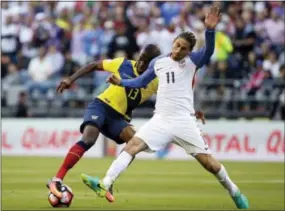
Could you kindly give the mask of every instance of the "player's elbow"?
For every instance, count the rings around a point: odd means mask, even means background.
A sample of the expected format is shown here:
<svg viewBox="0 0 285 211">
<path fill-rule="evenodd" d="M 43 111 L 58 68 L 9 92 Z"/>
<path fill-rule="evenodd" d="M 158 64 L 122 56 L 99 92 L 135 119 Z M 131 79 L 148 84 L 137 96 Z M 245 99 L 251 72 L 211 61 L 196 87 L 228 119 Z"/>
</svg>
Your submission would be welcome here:
<svg viewBox="0 0 285 211">
<path fill-rule="evenodd" d="M 89 64 L 89 68 L 90 72 L 95 71 L 103 71 L 103 67 L 102 62 L 98 61 L 94 61 L 96 62 L 92 62 Z"/>
</svg>

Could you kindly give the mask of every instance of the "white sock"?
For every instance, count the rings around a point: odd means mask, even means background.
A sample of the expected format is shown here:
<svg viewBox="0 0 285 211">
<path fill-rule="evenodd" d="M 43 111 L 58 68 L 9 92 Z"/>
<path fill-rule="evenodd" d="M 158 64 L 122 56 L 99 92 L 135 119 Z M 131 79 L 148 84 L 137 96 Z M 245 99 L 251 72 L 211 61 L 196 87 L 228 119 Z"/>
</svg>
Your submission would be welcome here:
<svg viewBox="0 0 285 211">
<path fill-rule="evenodd" d="M 133 156 L 128 153 L 124 151 L 116 158 L 118 159 L 114 160 L 107 172 L 105 177 L 103 179 L 103 183 L 108 190 L 110 187 L 121 173 L 126 169 L 132 160 Z"/>
<path fill-rule="evenodd" d="M 231 196 L 234 196 L 237 191 L 239 191 L 238 187 L 236 186 L 229 177 L 227 172 L 223 165 L 221 165 L 221 168 L 219 172 L 215 175 L 216 177 L 219 181 L 224 187 L 224 188 L 228 190 Z"/>
</svg>

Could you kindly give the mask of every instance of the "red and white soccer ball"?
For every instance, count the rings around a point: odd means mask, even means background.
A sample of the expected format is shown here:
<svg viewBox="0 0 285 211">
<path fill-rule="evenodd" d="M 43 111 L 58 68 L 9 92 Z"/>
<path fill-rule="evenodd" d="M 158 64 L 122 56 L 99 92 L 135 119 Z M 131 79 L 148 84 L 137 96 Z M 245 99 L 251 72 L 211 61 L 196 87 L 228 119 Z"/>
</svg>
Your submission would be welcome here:
<svg viewBox="0 0 285 211">
<path fill-rule="evenodd" d="M 72 192 L 72 189 L 66 185 L 62 185 L 61 190 L 61 191 L 63 195 L 61 199 L 60 199 L 53 194 L 54 193 L 49 192 L 48 196 L 48 200 L 51 205 L 51 206 L 56 207 L 69 207 L 71 204 L 74 196 Z"/>
</svg>

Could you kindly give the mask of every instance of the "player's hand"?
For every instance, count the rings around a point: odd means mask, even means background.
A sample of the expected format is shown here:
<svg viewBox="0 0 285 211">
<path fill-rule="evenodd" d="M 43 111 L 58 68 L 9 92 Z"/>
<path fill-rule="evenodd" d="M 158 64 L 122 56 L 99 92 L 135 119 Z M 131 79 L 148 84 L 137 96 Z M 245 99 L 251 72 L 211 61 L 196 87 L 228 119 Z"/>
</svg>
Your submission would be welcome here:
<svg viewBox="0 0 285 211">
<path fill-rule="evenodd" d="M 215 28 L 219 21 L 221 17 L 220 10 L 218 6 L 217 5 L 213 5 L 210 7 L 210 11 L 206 13 L 205 21 L 205 25 L 207 29 L 215 29 Z"/>
<path fill-rule="evenodd" d="M 72 84 L 72 83 L 71 79 L 67 78 L 66 78 L 62 80 L 58 86 L 56 90 L 57 93 L 62 93 L 65 89 L 69 89 Z"/>
<path fill-rule="evenodd" d="M 204 117 L 204 112 L 200 111 L 196 111 L 195 114 L 196 118 L 201 120 L 204 125 L 206 122 L 205 115 Z"/>
<path fill-rule="evenodd" d="M 116 76 L 113 74 L 109 76 L 106 81 L 107 82 L 111 83 L 111 84 L 119 86 L 121 83 L 121 79 L 120 79 Z"/>
</svg>

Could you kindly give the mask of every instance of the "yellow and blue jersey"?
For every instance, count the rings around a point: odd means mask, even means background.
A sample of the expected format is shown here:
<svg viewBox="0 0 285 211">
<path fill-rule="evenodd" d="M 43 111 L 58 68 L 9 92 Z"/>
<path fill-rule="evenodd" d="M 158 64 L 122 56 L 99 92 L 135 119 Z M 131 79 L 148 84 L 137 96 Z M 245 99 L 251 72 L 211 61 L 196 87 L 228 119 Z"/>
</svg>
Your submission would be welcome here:
<svg viewBox="0 0 285 211">
<path fill-rule="evenodd" d="M 126 120 L 130 120 L 132 111 L 134 109 L 147 100 L 151 96 L 156 93 L 158 86 L 158 79 L 156 78 L 150 82 L 146 88 L 132 88 L 116 86 L 111 84 L 104 92 L 97 97 L 99 99 L 111 107 L 126 118 Z M 131 60 L 128 60 L 124 58 L 117 58 L 110 60 L 103 60 L 103 69 L 114 74 L 121 79 L 130 79 L 135 78 L 139 75 L 135 67 L 135 61 Z"/>
</svg>

